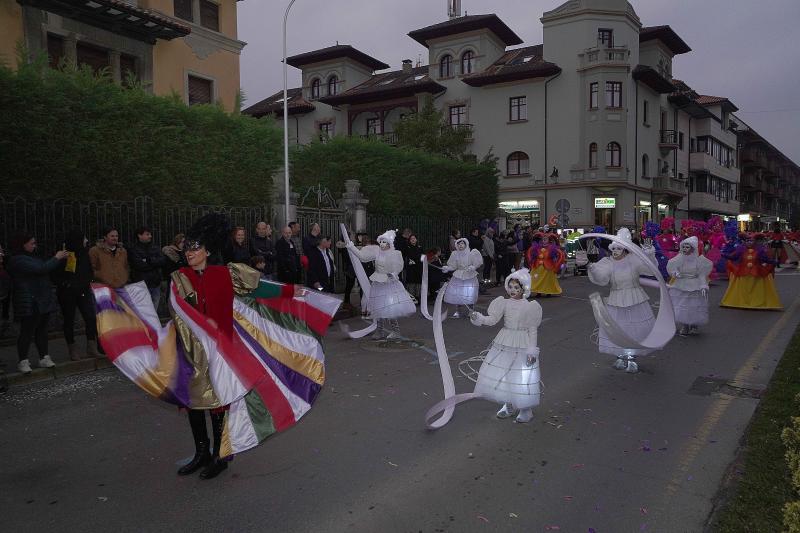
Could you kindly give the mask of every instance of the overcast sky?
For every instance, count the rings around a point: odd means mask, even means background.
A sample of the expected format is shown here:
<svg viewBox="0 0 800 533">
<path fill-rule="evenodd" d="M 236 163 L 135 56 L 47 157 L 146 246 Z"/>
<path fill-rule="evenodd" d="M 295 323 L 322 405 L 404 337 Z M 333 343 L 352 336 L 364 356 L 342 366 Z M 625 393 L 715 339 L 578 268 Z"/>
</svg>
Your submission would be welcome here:
<svg viewBox="0 0 800 533">
<path fill-rule="evenodd" d="M 669 24 L 694 51 L 675 57 L 672 75 L 685 81 L 699 93 L 727 97 L 740 109 L 739 116 L 800 165 L 800 54 L 796 34 L 800 16 L 800 0 L 669 0 L 639 0 L 631 2 L 645 26 Z M 399 70 L 403 58 L 427 61 L 427 50 L 406 35 L 410 31 L 446 20 L 447 0 L 297 0 L 289 16 L 288 35 L 288 54 L 292 55 L 337 44 L 349 44 Z M 242 51 L 241 82 L 247 98 L 245 106 L 251 105 L 282 89 L 282 20 L 288 0 L 248 0 L 239 3 L 239 38 L 249 44 Z M 529 45 L 542 44 L 541 14 L 562 4 L 561 0 L 462 0 L 463 8 L 470 14 L 495 13 Z M 300 86 L 300 71 L 289 66 L 289 87 Z"/>
</svg>

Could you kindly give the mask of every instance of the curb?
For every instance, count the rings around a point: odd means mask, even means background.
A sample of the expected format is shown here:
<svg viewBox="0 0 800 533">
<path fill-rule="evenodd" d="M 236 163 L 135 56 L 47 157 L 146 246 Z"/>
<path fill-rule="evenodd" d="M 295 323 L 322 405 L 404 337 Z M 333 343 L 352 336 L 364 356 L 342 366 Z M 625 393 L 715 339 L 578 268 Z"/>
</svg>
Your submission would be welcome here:
<svg viewBox="0 0 800 533">
<path fill-rule="evenodd" d="M 0 391 L 3 385 L 10 387 L 24 386 L 36 383 L 61 379 L 72 376 L 110 368 L 114 366 L 108 359 L 104 358 L 88 358 L 75 361 L 70 361 L 58 363 L 54 368 L 35 368 L 30 374 L 24 374 L 17 372 L 6 374 L 0 373 Z"/>
</svg>

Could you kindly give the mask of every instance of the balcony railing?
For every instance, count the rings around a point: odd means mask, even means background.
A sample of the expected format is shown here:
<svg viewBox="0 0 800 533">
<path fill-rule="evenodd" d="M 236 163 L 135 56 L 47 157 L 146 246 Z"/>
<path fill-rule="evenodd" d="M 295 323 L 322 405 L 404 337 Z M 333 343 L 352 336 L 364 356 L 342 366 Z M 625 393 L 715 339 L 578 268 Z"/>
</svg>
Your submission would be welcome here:
<svg viewBox="0 0 800 533">
<path fill-rule="evenodd" d="M 395 146 L 397 145 L 398 139 L 396 132 L 390 132 L 386 133 L 374 133 L 363 135 L 358 136 L 363 139 L 373 140 L 377 140 L 390 145 Z"/>
<path fill-rule="evenodd" d="M 677 130 L 668 130 L 660 130 L 660 141 L 659 146 L 662 148 L 669 148 L 671 149 L 678 148 L 679 142 L 679 136 Z"/>
<path fill-rule="evenodd" d="M 460 124 L 450 124 L 451 128 L 457 131 L 467 131 L 467 140 L 472 140 L 473 138 L 474 124 L 468 124 L 462 123 Z"/>
<path fill-rule="evenodd" d="M 664 176 L 661 176 L 652 178 L 653 190 L 657 192 L 661 192 L 675 195 L 684 196 L 687 194 L 687 182 L 676 178 Z"/>
<path fill-rule="evenodd" d="M 604 46 L 600 46 L 586 50 L 583 56 L 583 67 L 594 66 L 600 64 L 628 64 L 630 52 L 627 47 L 618 47 L 608 48 Z"/>
</svg>

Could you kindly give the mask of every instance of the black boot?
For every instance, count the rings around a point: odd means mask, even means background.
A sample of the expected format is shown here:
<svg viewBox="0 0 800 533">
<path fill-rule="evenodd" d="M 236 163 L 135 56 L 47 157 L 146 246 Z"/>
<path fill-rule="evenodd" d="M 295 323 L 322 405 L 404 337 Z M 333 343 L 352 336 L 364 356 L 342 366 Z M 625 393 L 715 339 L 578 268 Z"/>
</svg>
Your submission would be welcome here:
<svg viewBox="0 0 800 533">
<path fill-rule="evenodd" d="M 188 475 L 207 465 L 211 459 L 209 448 L 210 443 L 207 435 L 205 415 L 205 411 L 199 410 L 189 410 L 188 417 L 196 448 L 195 455 L 191 461 L 178 470 L 178 475 Z"/>
<path fill-rule="evenodd" d="M 228 461 L 219 457 L 221 447 L 222 435 L 224 427 L 224 422 L 225 412 L 219 413 L 211 413 L 212 429 L 214 445 L 213 454 L 210 463 L 203 470 L 200 475 L 200 479 L 211 479 L 215 477 L 228 467 Z"/>
</svg>

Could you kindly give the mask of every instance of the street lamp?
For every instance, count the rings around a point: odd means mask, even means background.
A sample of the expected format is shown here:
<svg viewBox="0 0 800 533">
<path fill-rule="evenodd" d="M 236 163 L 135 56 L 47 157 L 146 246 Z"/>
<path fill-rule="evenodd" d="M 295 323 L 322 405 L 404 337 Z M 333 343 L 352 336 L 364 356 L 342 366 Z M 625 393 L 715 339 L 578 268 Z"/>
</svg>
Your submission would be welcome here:
<svg viewBox="0 0 800 533">
<path fill-rule="evenodd" d="M 285 217 L 284 224 L 290 223 L 289 216 L 290 190 L 289 149 L 288 118 L 288 81 L 287 58 L 287 20 L 291 9 L 296 0 L 291 0 L 286 9 L 283 24 L 283 118 L 284 140 L 284 165 L 285 205 L 284 213 Z"/>
</svg>

